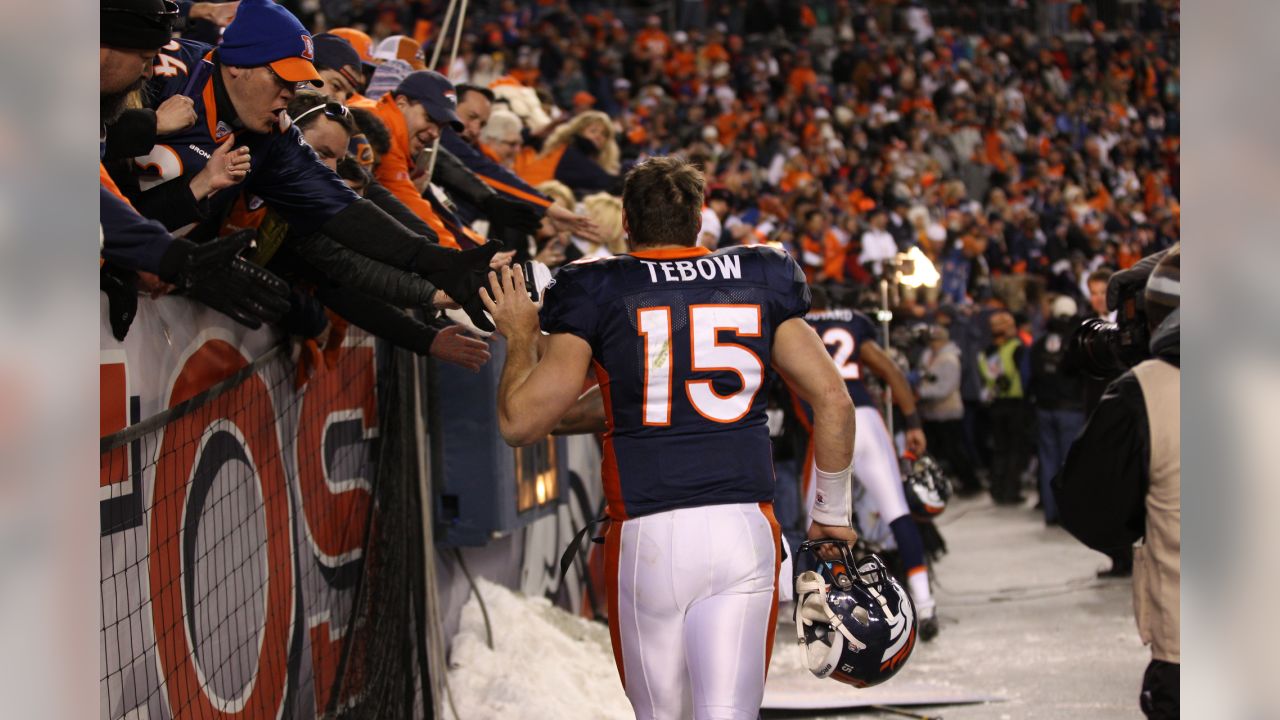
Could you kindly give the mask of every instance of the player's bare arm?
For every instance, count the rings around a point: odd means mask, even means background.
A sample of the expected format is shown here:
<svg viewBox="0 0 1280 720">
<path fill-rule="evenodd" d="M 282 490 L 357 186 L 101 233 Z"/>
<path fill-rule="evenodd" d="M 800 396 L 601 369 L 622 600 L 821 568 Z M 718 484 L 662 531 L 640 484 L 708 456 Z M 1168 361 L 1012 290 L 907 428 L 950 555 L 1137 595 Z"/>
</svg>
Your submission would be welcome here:
<svg viewBox="0 0 1280 720">
<path fill-rule="evenodd" d="M 536 306 L 525 292 L 525 282 L 521 268 L 508 266 L 490 274 L 490 287 L 481 289 L 480 296 L 498 331 L 508 339 L 507 355 L 500 381 L 498 395 L 498 414 L 500 431 L 505 441 L 512 446 L 528 445 L 549 434 L 557 422 L 577 399 L 591 359 L 591 347 L 579 337 L 565 333 L 553 334 L 546 339 L 543 353 L 539 358 L 540 331 Z"/>
<path fill-rule="evenodd" d="M 888 355 L 875 343 L 867 342 L 862 344 L 859 352 L 860 360 L 876 375 L 889 385 L 892 391 L 894 402 L 908 419 L 909 424 L 905 433 L 907 449 L 918 457 L 924 454 L 927 446 L 925 434 L 918 424 L 915 396 L 906 377 Z M 911 426 L 912 422 L 909 418 L 916 418 L 915 427 Z"/>
<path fill-rule="evenodd" d="M 582 394 L 554 428 L 553 434 L 560 435 L 589 434 L 607 431 L 606 416 L 604 410 L 602 393 L 598 385 L 589 389 Z"/>
<path fill-rule="evenodd" d="M 815 459 L 819 475 L 819 492 L 823 491 L 824 478 L 828 480 L 826 489 L 832 496 L 829 500 L 837 509 L 829 513 L 820 513 L 817 505 L 808 534 L 809 539 L 828 537 L 854 542 L 858 537 L 851 527 L 850 509 L 853 501 L 848 491 L 848 478 L 852 462 L 855 425 L 854 407 L 844 382 L 820 338 L 803 319 L 796 317 L 783 322 L 776 332 L 772 356 L 772 364 L 794 391 L 813 408 Z"/>
</svg>

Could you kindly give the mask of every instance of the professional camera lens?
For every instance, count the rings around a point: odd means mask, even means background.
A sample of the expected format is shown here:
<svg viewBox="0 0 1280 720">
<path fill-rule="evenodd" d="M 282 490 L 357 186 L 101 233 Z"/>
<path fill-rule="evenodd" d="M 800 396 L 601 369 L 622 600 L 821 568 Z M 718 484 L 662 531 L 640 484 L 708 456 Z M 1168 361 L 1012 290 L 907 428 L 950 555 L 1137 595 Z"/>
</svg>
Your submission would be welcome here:
<svg viewBox="0 0 1280 720">
<path fill-rule="evenodd" d="M 1068 356 L 1089 375 L 1097 379 L 1107 379 L 1125 372 L 1129 366 L 1122 356 L 1121 332 L 1117 324 L 1106 321 L 1100 318 L 1091 318 L 1083 321 L 1069 343 Z"/>
</svg>

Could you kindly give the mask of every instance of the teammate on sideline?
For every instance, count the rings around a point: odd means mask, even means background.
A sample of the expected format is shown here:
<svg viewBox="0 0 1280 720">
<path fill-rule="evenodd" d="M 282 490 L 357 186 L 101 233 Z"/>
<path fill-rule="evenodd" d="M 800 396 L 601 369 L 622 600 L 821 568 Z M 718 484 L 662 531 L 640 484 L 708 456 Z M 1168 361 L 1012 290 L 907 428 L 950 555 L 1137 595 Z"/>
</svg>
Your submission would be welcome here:
<svg viewBox="0 0 1280 720">
<path fill-rule="evenodd" d="M 713 253 L 696 245 L 705 183 L 701 173 L 681 159 L 659 157 L 636 166 L 626 177 L 622 202 L 632 254 L 565 266 L 546 290 L 540 328 L 551 334 L 540 340 L 538 311 L 526 292 L 521 271 L 504 268 L 481 297 L 509 346 L 498 398 L 499 428 L 510 445 L 525 445 L 545 436 L 576 401 L 589 368 L 598 378 L 608 421 L 602 469 L 607 500 L 606 577 L 611 636 L 620 677 L 637 718 L 756 718 L 760 709 L 776 620 L 780 532 L 772 510 L 774 484 L 763 387 L 769 362 L 815 409 L 818 490 L 808 537 L 857 540 L 850 524 L 850 483 L 854 425 L 851 399 L 821 341 L 802 318 L 810 303 L 801 270 L 788 255 L 768 248 L 732 248 Z"/>
<path fill-rule="evenodd" d="M 938 627 L 935 604 L 930 590 L 922 540 L 918 529 L 910 515 L 904 492 L 897 453 L 883 420 L 862 380 L 863 365 L 889 385 L 896 403 L 905 417 L 907 449 L 919 457 L 926 451 L 926 440 L 909 383 L 901 371 L 876 343 L 876 328 L 868 317 L 851 309 L 828 308 L 827 295 L 821 288 L 813 288 L 814 311 L 805 316 L 827 347 L 853 400 L 859 429 L 853 459 L 855 477 L 866 489 L 869 502 L 858 507 L 859 518 L 864 520 L 861 530 L 869 537 L 871 529 L 867 523 L 872 511 L 879 512 L 879 521 L 888 524 L 906 569 L 909 589 L 918 613 L 921 639 L 928 641 L 937 635 Z M 806 482 L 806 505 L 812 506 L 816 485 L 811 479 Z M 807 413 L 800 413 L 801 422 L 807 421 Z"/>
</svg>

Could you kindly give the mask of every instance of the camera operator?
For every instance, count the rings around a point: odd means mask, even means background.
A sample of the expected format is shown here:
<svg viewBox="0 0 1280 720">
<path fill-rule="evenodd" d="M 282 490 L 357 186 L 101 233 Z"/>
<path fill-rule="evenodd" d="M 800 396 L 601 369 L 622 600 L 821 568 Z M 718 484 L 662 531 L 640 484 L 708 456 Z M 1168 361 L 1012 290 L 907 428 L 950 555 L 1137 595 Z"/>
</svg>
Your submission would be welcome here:
<svg viewBox="0 0 1280 720">
<path fill-rule="evenodd" d="M 1089 278 L 1090 304 L 1098 316 L 1085 320 L 1072 337 L 1064 363 L 1066 372 L 1079 371 L 1085 373 L 1084 398 L 1086 415 L 1091 414 L 1098 404 L 1106 388 L 1129 369 L 1149 356 L 1148 344 L 1150 335 L 1141 307 L 1147 281 L 1157 263 L 1164 255 L 1163 251 L 1143 259 L 1130 268 L 1115 274 L 1096 272 Z M 1098 572 L 1099 578 L 1124 578 L 1133 575 L 1133 551 L 1131 545 L 1104 551 L 1111 561 L 1110 568 Z"/>
<path fill-rule="evenodd" d="M 1180 577 L 1180 378 L 1179 247 L 1173 247 L 1152 270 L 1140 301 L 1114 282 L 1110 291 L 1125 318 L 1127 303 L 1134 317 L 1145 317 L 1151 358 L 1140 362 L 1109 385 L 1080 436 L 1069 450 L 1064 468 L 1053 483 L 1062 525 L 1088 546 L 1103 552 L 1130 547 L 1140 538 L 1145 542 L 1134 552 L 1134 608 L 1140 636 L 1152 649 L 1152 660 L 1144 675 L 1140 705 L 1149 718 L 1174 718 L 1178 717 Z M 1112 343 L 1107 351 L 1092 337 L 1094 358 L 1126 348 L 1119 334 L 1133 331 L 1123 325 L 1101 338 Z"/>
</svg>

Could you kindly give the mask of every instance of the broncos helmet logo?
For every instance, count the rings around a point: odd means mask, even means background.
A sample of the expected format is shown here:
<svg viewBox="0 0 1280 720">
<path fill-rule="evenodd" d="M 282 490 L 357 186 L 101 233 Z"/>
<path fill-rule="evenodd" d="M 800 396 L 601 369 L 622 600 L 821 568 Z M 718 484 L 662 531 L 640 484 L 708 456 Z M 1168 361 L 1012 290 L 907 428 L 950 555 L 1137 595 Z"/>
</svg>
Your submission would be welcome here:
<svg viewBox="0 0 1280 720">
<path fill-rule="evenodd" d="M 915 634 L 914 610 L 912 604 L 903 594 L 899 593 L 898 604 L 898 613 L 892 613 L 888 608 L 888 604 L 882 595 L 876 591 L 877 597 L 885 610 L 889 625 L 891 642 L 882 655 L 882 669 L 895 666 L 906 658 L 914 644 Z"/>
</svg>

